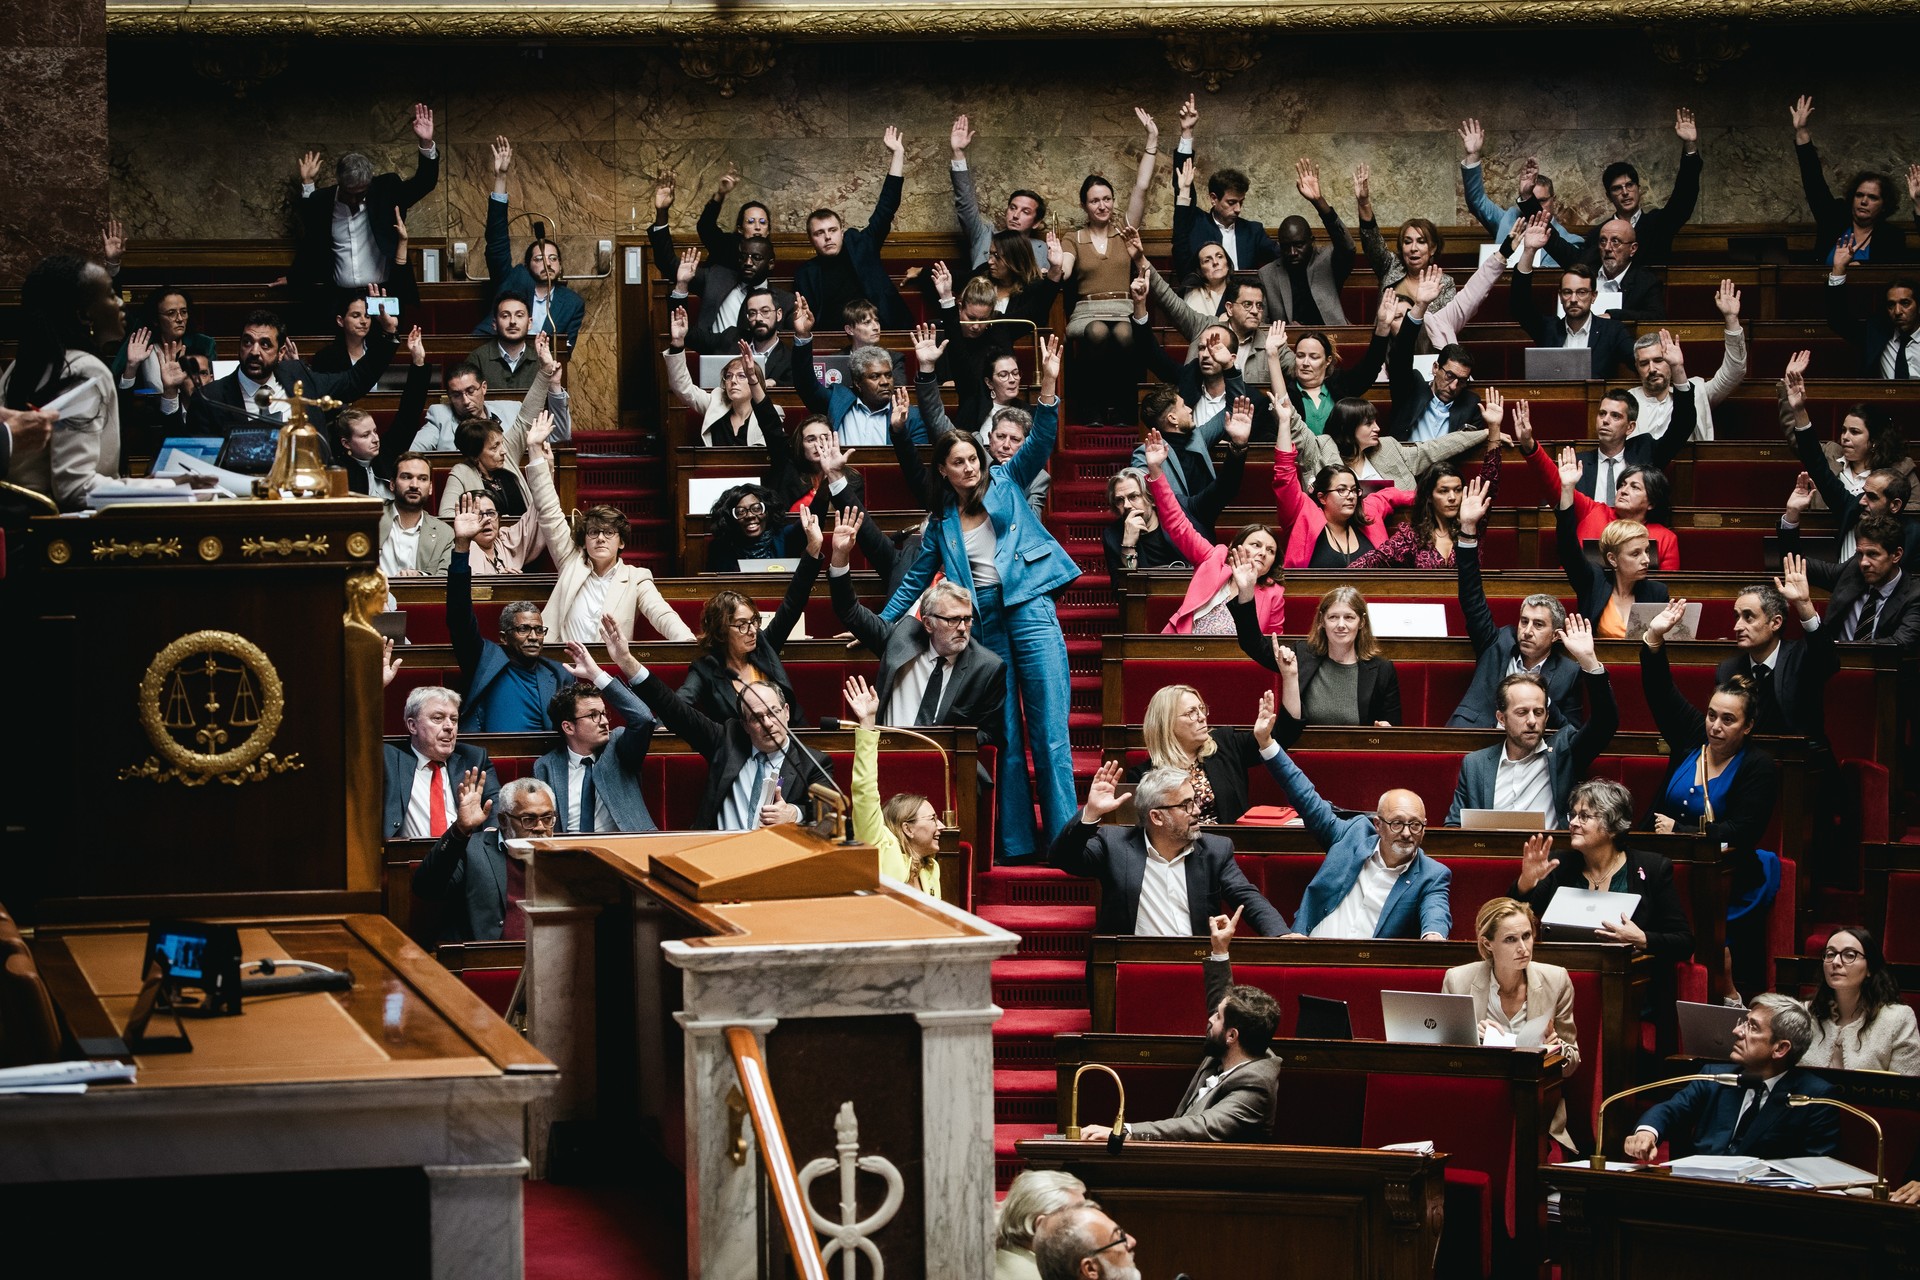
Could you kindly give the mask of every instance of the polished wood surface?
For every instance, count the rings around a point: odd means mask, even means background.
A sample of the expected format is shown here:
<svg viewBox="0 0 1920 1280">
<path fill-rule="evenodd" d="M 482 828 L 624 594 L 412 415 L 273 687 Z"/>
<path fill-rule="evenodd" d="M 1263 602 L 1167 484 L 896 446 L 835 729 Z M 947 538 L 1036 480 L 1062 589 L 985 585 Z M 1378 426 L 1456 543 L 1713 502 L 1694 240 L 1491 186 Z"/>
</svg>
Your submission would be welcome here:
<svg viewBox="0 0 1920 1280">
<path fill-rule="evenodd" d="M 1032 1167 L 1073 1173 L 1117 1223 L 1138 1238 L 1134 1259 L 1142 1275 L 1163 1277 L 1187 1270 L 1198 1276 L 1270 1277 L 1312 1276 L 1317 1280 L 1410 1280 L 1431 1277 L 1442 1224 L 1444 1153 L 1430 1156 L 1362 1149 L 1141 1142 L 1110 1154 L 1104 1144 L 1045 1139 L 1018 1142 L 1015 1149 Z"/>
</svg>

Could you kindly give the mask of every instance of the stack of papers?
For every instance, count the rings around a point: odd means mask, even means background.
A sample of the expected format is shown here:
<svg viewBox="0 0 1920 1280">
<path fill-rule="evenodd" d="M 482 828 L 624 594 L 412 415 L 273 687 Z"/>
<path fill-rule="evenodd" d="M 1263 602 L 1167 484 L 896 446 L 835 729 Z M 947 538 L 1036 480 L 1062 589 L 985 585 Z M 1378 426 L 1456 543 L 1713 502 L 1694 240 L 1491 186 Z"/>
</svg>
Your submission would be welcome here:
<svg viewBox="0 0 1920 1280">
<path fill-rule="evenodd" d="M 1668 1166 L 1674 1175 L 1719 1181 L 1746 1182 L 1767 1172 L 1769 1167 L 1766 1161 L 1753 1157 L 1696 1155 L 1670 1161 Z"/>
<path fill-rule="evenodd" d="M 1380 1150 L 1426 1155 L 1431 1155 L 1435 1153 L 1434 1143 L 1430 1140 L 1415 1141 L 1389 1144 L 1381 1146 Z"/>
<path fill-rule="evenodd" d="M 120 1081 L 133 1082 L 137 1076 L 133 1064 L 111 1061 L 75 1060 L 58 1063 L 40 1064 L 0 1069 L 0 1094 L 15 1093 L 85 1093 L 89 1083 Z"/>
</svg>

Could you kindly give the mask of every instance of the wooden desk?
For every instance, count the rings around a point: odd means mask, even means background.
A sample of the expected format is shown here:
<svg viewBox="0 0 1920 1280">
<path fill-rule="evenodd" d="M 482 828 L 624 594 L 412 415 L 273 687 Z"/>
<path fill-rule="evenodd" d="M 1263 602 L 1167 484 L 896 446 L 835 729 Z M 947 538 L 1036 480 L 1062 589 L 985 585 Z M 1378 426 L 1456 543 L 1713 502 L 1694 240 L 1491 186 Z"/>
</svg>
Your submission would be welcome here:
<svg viewBox="0 0 1920 1280">
<path fill-rule="evenodd" d="M 1016 1149 L 1034 1168 L 1062 1170 L 1076 1176 L 1116 1221 L 1139 1238 L 1134 1257 L 1142 1275 L 1168 1276 L 1185 1267 L 1207 1276 L 1312 1276 L 1319 1280 L 1431 1277 L 1440 1235 L 1445 1157 L 1360 1149 L 1177 1143 L 1133 1143 L 1114 1156 L 1101 1144 L 1042 1139 L 1018 1142 Z"/>
<path fill-rule="evenodd" d="M 1920 1277 L 1920 1212 L 1911 1207 L 1847 1196 L 1716 1183 L 1643 1173 L 1601 1172 L 1582 1167 L 1543 1168 L 1541 1178 L 1560 1191 L 1561 1273 L 1565 1280 L 1731 1280 L 1759 1275 L 1869 1278 Z"/>
<path fill-rule="evenodd" d="M 0 1095 L 0 1184 L 24 1185 L 349 1170 L 424 1170 L 432 1277 L 521 1276 L 523 1262 L 521 1184 L 528 1168 L 524 1140 L 526 1108 L 555 1087 L 555 1067 L 381 916 L 355 916 L 239 920 L 243 956 L 308 959 L 354 971 L 353 990 L 248 1000 L 240 1017 L 186 1020 L 192 1053 L 136 1057 L 138 1084 L 98 1086 L 85 1095 Z M 145 925 L 118 928 L 42 930 L 33 945 L 36 962 L 76 1036 L 117 1036 L 138 990 Z M 286 1205 L 285 1228 L 301 1236 L 343 1225 L 307 1221 L 296 1199 Z M 201 1228 L 220 1231 L 215 1214 Z"/>
</svg>

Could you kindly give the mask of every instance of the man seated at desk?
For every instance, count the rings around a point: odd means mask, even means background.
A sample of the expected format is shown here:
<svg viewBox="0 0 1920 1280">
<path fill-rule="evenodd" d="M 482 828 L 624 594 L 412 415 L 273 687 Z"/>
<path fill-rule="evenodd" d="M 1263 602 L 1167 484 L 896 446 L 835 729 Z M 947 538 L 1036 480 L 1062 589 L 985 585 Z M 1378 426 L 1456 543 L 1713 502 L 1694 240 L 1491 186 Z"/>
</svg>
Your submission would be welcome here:
<svg viewBox="0 0 1920 1280">
<path fill-rule="evenodd" d="M 414 873 L 411 888 L 417 897 L 441 900 L 437 937 L 439 941 L 477 941 L 518 940 L 526 938 L 525 917 L 514 907 L 525 895 L 524 872 L 504 850 L 505 840 L 553 836 L 558 812 L 552 789 L 544 781 L 523 777 L 506 783 L 492 803 L 484 799 L 487 778 L 480 769 L 472 769 L 460 780 L 457 815 Z"/>
<path fill-rule="evenodd" d="M 1791 1095 L 1824 1096 L 1832 1091 L 1822 1079 L 1795 1066 L 1811 1044 L 1813 1025 L 1802 1002 L 1774 992 L 1756 996 L 1748 1005 L 1748 1015 L 1736 1025 L 1732 1061 L 1738 1073 L 1724 1073 L 1725 1083 L 1695 1081 L 1669 1099 L 1649 1109 L 1623 1147 L 1628 1158 L 1639 1161 L 1651 1161 L 1659 1143 L 1689 1130 L 1692 1154 L 1751 1156 L 1762 1160 L 1834 1155 L 1838 1147 L 1839 1112 L 1824 1106 L 1789 1107 Z"/>
<path fill-rule="evenodd" d="M 1127 1137 L 1165 1141 L 1265 1142 L 1271 1137 L 1281 1059 L 1269 1049 L 1280 1019 L 1279 1003 L 1261 988 L 1233 984 L 1229 948 L 1243 908 L 1236 908 L 1233 914 L 1209 917 L 1210 954 L 1203 964 L 1209 1017 L 1206 1036 L 1208 1056 L 1195 1071 L 1174 1118 L 1126 1126 Z M 1081 1130 L 1084 1140 L 1105 1140 L 1112 1132 L 1107 1126 L 1088 1126 Z"/>
</svg>

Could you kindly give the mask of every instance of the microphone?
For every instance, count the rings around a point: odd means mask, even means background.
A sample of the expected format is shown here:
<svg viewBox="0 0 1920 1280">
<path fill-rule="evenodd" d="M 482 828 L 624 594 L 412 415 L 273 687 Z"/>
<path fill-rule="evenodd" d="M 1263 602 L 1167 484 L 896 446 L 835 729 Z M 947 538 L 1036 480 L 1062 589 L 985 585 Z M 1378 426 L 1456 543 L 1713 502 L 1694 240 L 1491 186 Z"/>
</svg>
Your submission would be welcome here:
<svg viewBox="0 0 1920 1280">
<path fill-rule="evenodd" d="M 262 416 L 269 415 L 272 403 L 272 395 L 267 385 L 261 385 L 256 391 L 253 398 L 256 408 Z"/>
<path fill-rule="evenodd" d="M 787 739 L 788 743 L 798 747 L 806 756 L 811 758 L 819 767 L 826 780 L 826 785 L 840 800 L 846 811 L 851 811 L 851 800 L 839 787 L 830 767 L 819 754 L 806 745 L 797 732 L 789 728 Z M 850 829 L 847 838 L 851 839 Z"/>
</svg>

